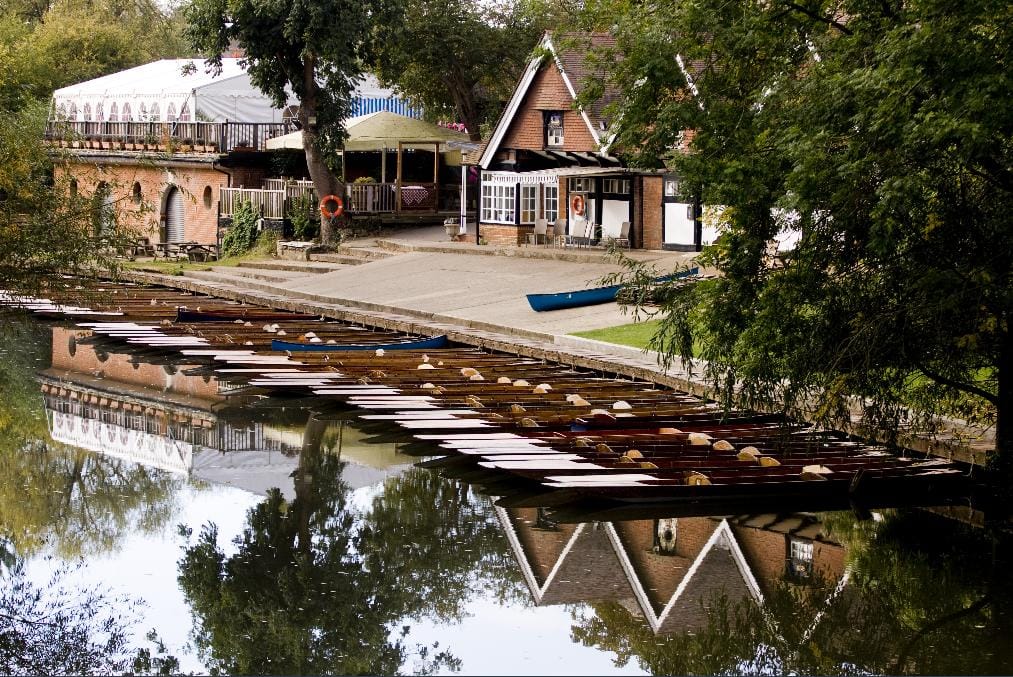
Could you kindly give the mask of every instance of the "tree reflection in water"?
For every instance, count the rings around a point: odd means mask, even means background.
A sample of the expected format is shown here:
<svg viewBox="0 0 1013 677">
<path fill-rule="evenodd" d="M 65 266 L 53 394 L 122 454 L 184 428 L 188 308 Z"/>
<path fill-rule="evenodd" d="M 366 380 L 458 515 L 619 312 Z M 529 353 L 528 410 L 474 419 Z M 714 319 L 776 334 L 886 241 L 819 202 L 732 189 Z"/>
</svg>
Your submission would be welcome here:
<svg viewBox="0 0 1013 677">
<path fill-rule="evenodd" d="M 172 520 L 178 509 L 176 495 L 181 479 L 131 463 L 50 442 L 36 371 L 49 364 L 51 331 L 47 326 L 5 316 L 0 341 L 6 347 L 0 355 L 0 481 L 0 534 L 7 533 L 14 551 L 27 558 L 48 546 L 65 560 L 112 551 L 124 536 L 131 533 L 153 533 Z"/>
<path fill-rule="evenodd" d="M 7 675 L 74 674 L 84 675 L 125 673 L 129 670 L 133 674 L 174 674 L 179 672 L 179 661 L 173 656 L 164 655 L 165 648 L 153 632 L 147 638 L 154 643 L 155 652 L 149 647 L 134 648 L 130 640 L 140 604 L 125 597 L 111 596 L 97 587 L 84 587 L 68 582 L 80 566 L 58 565 L 44 585 L 34 581 L 27 571 L 25 561 L 12 555 L 8 556 L 0 570 L 0 672 Z"/>
<path fill-rule="evenodd" d="M 195 617 L 195 642 L 208 666 L 215 671 L 240 674 L 395 674 L 405 666 L 416 674 L 459 668 L 459 660 L 438 646 L 408 646 L 409 620 L 429 616 L 443 620 L 461 617 L 464 600 L 480 585 L 487 590 L 494 579 L 502 587 L 518 580 L 504 573 L 513 568 L 491 506 L 462 487 L 425 470 L 414 469 L 386 481 L 383 492 L 363 515 L 349 504 L 349 487 L 340 477 L 345 464 L 338 456 L 321 451 L 324 426 L 310 419 L 295 479 L 296 498 L 289 504 L 276 489 L 248 514 L 248 525 L 236 540 L 237 552 L 227 557 L 218 543 L 217 527 L 209 525 L 186 547 L 179 566 L 179 581 Z"/>
<path fill-rule="evenodd" d="M 1010 534 L 975 528 L 917 510 L 888 513 L 882 522 L 857 522 L 848 514 L 827 516 L 836 537 L 848 545 L 848 576 L 844 584 L 816 575 L 803 583 L 789 573 L 766 588 L 762 606 L 749 599 L 733 603 L 719 596 L 698 601 L 709 609 L 708 622 L 702 632 L 656 636 L 644 621 L 619 603 L 593 603 L 594 614 L 575 612 L 574 638 L 581 643 L 616 652 L 619 666 L 633 660 L 652 674 L 1008 674 L 1013 664 L 1011 613 L 1013 609 L 1013 583 L 1007 575 L 1011 552 Z"/>
</svg>

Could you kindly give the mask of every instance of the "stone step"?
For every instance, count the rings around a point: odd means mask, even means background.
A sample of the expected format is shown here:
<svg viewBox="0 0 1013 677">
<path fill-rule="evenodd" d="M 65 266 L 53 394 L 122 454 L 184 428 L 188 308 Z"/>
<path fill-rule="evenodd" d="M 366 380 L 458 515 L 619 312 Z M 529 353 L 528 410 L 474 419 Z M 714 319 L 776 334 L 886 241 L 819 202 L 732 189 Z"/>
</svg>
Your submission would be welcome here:
<svg viewBox="0 0 1013 677">
<path fill-rule="evenodd" d="M 280 288 L 278 282 L 273 283 L 248 277 L 238 274 L 234 271 L 228 272 L 220 272 L 209 270 L 188 270 L 184 272 L 184 277 L 211 283 L 222 283 L 246 289 L 278 293 L 285 293 L 284 289 Z"/>
<path fill-rule="evenodd" d="M 249 268 L 237 266 L 225 267 L 227 266 L 217 266 L 210 269 L 213 272 L 228 275 L 235 275 L 250 279 L 262 280 L 269 282 L 286 282 L 303 278 L 317 274 L 311 272 Z"/>
<path fill-rule="evenodd" d="M 309 257 L 310 262 L 332 263 L 344 265 L 361 265 L 369 262 L 368 259 L 355 256 L 335 253 L 311 253 Z"/>
<path fill-rule="evenodd" d="M 239 267 L 250 269 L 255 269 L 277 271 L 284 271 L 308 273 L 326 273 L 342 269 L 346 266 L 340 263 L 305 261 L 281 260 L 263 260 L 261 261 L 243 261 L 238 264 Z"/>
<path fill-rule="evenodd" d="M 314 252 L 309 255 L 309 260 L 314 261 L 343 262 L 353 258 L 359 262 L 365 262 L 388 258 L 396 254 L 377 247 L 353 246 L 339 246 L 335 252 Z"/>
</svg>

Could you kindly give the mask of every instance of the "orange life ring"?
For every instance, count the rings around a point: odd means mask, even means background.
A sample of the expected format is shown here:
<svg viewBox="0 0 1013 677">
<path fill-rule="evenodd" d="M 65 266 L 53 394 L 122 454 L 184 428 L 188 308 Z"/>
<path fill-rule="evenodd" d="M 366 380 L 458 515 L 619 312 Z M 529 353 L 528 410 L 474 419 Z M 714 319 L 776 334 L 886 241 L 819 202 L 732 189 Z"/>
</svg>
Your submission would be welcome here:
<svg viewBox="0 0 1013 677">
<path fill-rule="evenodd" d="M 332 218 L 339 216 L 343 213 L 343 201 L 340 197 L 333 195 L 327 195 L 321 199 L 319 208 L 323 216 L 327 218 Z M 336 206 L 334 210 L 329 210 L 326 205 L 330 202 L 334 202 Z"/>
<path fill-rule="evenodd" d="M 571 201 L 571 205 L 573 213 L 577 216 L 583 216 L 585 211 L 585 204 L 584 197 L 578 194 L 573 196 Z"/>
</svg>

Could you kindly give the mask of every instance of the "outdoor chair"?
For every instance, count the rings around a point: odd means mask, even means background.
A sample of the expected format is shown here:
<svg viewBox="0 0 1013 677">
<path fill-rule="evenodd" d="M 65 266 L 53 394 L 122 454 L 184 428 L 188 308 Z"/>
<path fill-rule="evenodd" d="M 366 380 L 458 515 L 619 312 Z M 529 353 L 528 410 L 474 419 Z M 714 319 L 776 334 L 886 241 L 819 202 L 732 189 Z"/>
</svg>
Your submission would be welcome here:
<svg viewBox="0 0 1013 677">
<path fill-rule="evenodd" d="M 588 248 L 592 246 L 594 239 L 596 224 L 592 221 L 588 219 L 584 219 L 584 226 L 583 246 Z"/>
<path fill-rule="evenodd" d="M 558 218 L 554 221 L 553 228 L 553 233 L 552 242 L 553 246 L 560 246 L 565 247 L 570 244 L 566 229 L 566 218 Z"/>
<path fill-rule="evenodd" d="M 630 240 L 629 236 L 631 223 L 627 221 L 622 222 L 618 236 L 610 237 L 608 238 L 609 242 L 615 245 L 615 246 L 630 249 Z"/>
<path fill-rule="evenodd" d="M 536 219 L 533 232 L 528 234 L 528 244 L 530 245 L 545 244 L 547 240 L 547 230 L 548 226 L 546 218 L 539 218 L 541 219 Z"/>
</svg>

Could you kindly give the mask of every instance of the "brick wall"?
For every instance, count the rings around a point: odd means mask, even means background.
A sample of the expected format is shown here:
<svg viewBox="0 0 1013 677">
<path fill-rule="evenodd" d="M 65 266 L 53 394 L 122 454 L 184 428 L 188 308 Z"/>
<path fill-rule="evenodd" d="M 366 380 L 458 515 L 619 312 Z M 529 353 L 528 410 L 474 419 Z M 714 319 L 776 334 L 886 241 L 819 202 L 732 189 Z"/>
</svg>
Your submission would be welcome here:
<svg viewBox="0 0 1013 677">
<path fill-rule="evenodd" d="M 707 541 L 720 523 L 710 518 L 679 518 L 677 524 L 676 555 L 661 554 L 653 552 L 654 532 L 654 520 L 643 520 L 613 523 L 641 582 L 657 612 L 668 602 Z"/>
<path fill-rule="evenodd" d="M 534 231 L 532 226 L 518 226 L 499 224 L 492 224 L 482 223 L 480 226 L 479 235 L 490 245 L 510 246 L 522 244 L 527 242 L 527 233 Z"/>
<path fill-rule="evenodd" d="M 100 183 L 105 182 L 110 188 L 116 207 L 117 223 L 140 236 L 145 236 L 154 242 L 163 241 L 165 198 L 171 185 L 179 188 L 184 197 L 184 240 L 213 244 L 217 240 L 217 212 L 220 187 L 229 185 L 229 176 L 212 168 L 210 163 L 181 167 L 165 167 L 148 160 L 119 164 L 103 164 L 72 158 L 61 165 L 56 171 L 76 180 L 79 200 L 83 203 L 91 197 Z M 259 187 L 265 174 L 262 170 L 243 171 L 243 179 L 253 181 Z M 135 185 L 140 189 L 140 201 L 136 199 Z"/>
<path fill-rule="evenodd" d="M 537 518 L 537 508 L 523 508 L 507 510 L 528 562 L 539 581 L 539 585 L 543 584 L 576 530 L 576 524 L 560 524 L 558 530 L 546 530 L 533 528 Z"/>
<path fill-rule="evenodd" d="M 640 225 L 640 231 L 637 236 L 637 240 L 644 249 L 661 249 L 663 245 L 663 208 L 662 204 L 663 186 L 663 179 L 659 176 L 641 176 L 642 190 L 637 192 L 642 202 L 642 211 L 635 203 L 635 213 L 643 215 L 643 221 Z"/>
<path fill-rule="evenodd" d="M 179 365 L 173 374 L 168 374 L 161 365 L 131 363 L 129 356 L 122 354 L 106 354 L 103 362 L 92 345 L 69 341 L 72 336 L 80 337 L 87 334 L 76 329 L 54 328 L 52 338 L 52 364 L 53 368 L 94 376 L 100 376 L 106 381 L 141 387 L 160 393 L 165 391 L 217 402 L 223 398 L 218 394 L 216 379 L 209 379 L 206 383 L 201 376 L 190 376 L 182 373 L 193 366 Z M 69 350 L 74 344 L 74 354 Z"/>
<path fill-rule="evenodd" d="M 732 530 L 754 575 L 765 594 L 769 594 L 779 582 L 783 580 L 787 570 L 787 534 L 739 525 L 733 525 Z M 843 546 L 830 542 L 813 541 L 813 568 L 820 576 L 836 581 L 842 576 L 846 565 L 846 551 Z"/>
<path fill-rule="evenodd" d="M 558 69 L 551 61 L 543 66 L 532 82 L 528 91 L 502 141 L 501 147 L 519 149 L 540 150 L 545 148 L 544 125 L 543 111 L 563 111 L 564 151 L 574 151 L 595 152 L 598 148 L 596 143 L 580 113 L 572 108 L 573 100 Z"/>
</svg>

